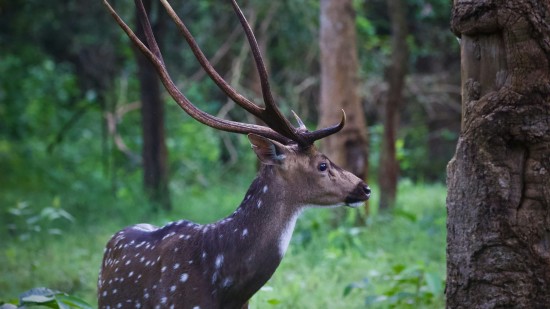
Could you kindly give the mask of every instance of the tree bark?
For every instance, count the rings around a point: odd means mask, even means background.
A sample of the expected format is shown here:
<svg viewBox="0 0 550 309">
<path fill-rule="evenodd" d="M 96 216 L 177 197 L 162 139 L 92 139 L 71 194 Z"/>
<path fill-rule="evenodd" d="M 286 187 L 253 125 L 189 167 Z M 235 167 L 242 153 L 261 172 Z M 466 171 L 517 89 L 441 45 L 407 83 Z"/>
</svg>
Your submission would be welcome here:
<svg viewBox="0 0 550 309">
<path fill-rule="evenodd" d="M 165 142 L 164 119 L 164 104 L 162 100 L 160 84 L 157 74 L 149 60 L 138 50 L 134 48 L 138 66 L 138 77 L 140 84 L 140 95 L 142 106 L 141 110 L 142 122 L 142 130 L 143 146 L 142 150 L 144 187 L 150 200 L 156 207 L 160 206 L 163 210 L 171 210 L 171 205 L 169 192 L 168 159 L 168 152 Z M 156 36 L 157 41 L 161 44 L 163 18 L 158 15 L 156 20 L 152 21 Z M 141 25 L 138 25 L 137 35 L 145 42 L 144 35 Z M 151 0 L 145 0 L 144 5 L 147 11 L 150 12 L 152 6 Z M 158 10 L 160 15 L 163 10 Z"/>
<path fill-rule="evenodd" d="M 366 123 L 358 91 L 358 70 L 359 66 L 356 43 L 355 16 L 351 0 L 321 0 L 320 25 L 321 79 L 320 128 L 336 124 L 340 121 L 341 109 L 345 110 L 347 117 L 346 125 L 340 133 L 323 139 L 322 149 L 334 162 L 363 179 L 367 177 L 368 161 L 368 142 L 366 128 Z"/>
<path fill-rule="evenodd" d="M 402 106 L 403 94 L 402 96 L 408 64 L 408 48 L 406 40 L 407 36 L 406 5 L 405 1 L 399 0 L 387 0 L 388 12 L 390 17 L 392 30 L 391 47 L 392 50 L 391 61 L 386 73 L 386 79 L 389 86 L 387 98 L 385 103 L 383 119 L 384 127 L 380 159 L 379 181 L 380 187 L 380 198 L 379 203 L 380 209 L 385 209 L 393 207 L 396 197 L 399 172 L 399 166 L 396 155 L 396 142 L 398 126 L 400 118 L 400 110 Z"/>
<path fill-rule="evenodd" d="M 462 128 L 455 155 L 448 166 L 447 229 L 447 308 L 548 308 L 550 301 L 550 2 L 537 0 L 491 0 L 471 1 L 455 0 L 452 13 L 452 29 L 461 40 L 462 76 Z"/>
</svg>

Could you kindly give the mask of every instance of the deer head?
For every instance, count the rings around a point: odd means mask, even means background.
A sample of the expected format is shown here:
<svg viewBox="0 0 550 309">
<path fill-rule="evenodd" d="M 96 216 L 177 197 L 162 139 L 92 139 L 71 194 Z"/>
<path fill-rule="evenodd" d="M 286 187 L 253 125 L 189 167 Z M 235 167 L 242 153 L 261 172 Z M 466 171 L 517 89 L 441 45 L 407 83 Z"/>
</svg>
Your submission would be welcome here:
<svg viewBox="0 0 550 309">
<path fill-rule="evenodd" d="M 312 145 L 303 148 L 297 144 L 285 145 L 269 139 L 253 134 L 249 134 L 249 139 L 255 152 L 262 164 L 269 167 L 272 174 L 272 178 L 280 181 L 280 186 L 287 188 L 290 201 L 287 203 L 299 206 L 309 205 L 324 206 L 336 206 L 347 205 L 352 207 L 360 205 L 369 197 L 370 191 L 369 187 L 351 173 L 340 168 Z"/>
<path fill-rule="evenodd" d="M 106 6 L 120 26 L 135 44 L 152 62 L 168 92 L 185 112 L 198 121 L 219 130 L 247 134 L 252 147 L 262 164 L 242 203 L 232 215 L 215 223 L 202 225 L 183 220 L 159 228 L 148 224 L 139 224 L 127 228 L 113 235 L 106 248 L 98 284 L 99 307 L 104 308 L 140 307 L 191 308 L 241 308 L 256 291 L 269 279 L 279 264 L 287 248 L 298 215 L 306 206 L 358 206 L 370 197 L 370 189 L 361 179 L 335 165 L 313 145 L 315 141 L 336 133 L 344 127 L 346 118 L 343 110 L 340 124 L 310 132 L 294 113 L 298 126 L 294 127 L 280 112 L 271 93 L 266 69 L 250 26 L 235 1 L 231 2 L 247 36 L 260 77 L 265 108 L 260 107 L 239 94 L 214 70 L 188 30 L 166 0 L 160 0 L 190 46 L 198 61 L 211 78 L 225 94 L 243 108 L 264 122 L 267 126 L 243 123 L 217 118 L 196 108 L 175 85 L 167 71 L 161 52 L 156 42 L 141 0 L 136 0 L 138 15 L 146 37 L 146 43 L 142 42 L 124 22 L 108 2 L 104 0 Z"/>
</svg>

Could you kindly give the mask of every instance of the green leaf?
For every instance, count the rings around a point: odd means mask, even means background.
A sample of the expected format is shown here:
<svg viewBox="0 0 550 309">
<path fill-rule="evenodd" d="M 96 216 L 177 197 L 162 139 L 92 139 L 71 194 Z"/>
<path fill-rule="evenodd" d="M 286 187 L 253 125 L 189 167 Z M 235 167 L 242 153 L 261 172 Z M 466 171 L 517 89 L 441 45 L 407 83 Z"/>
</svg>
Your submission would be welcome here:
<svg viewBox="0 0 550 309">
<path fill-rule="evenodd" d="M 402 272 L 402 271 L 406 269 L 406 265 L 402 264 L 396 264 L 391 267 L 391 268 L 393 272 L 393 273 L 398 274 Z"/>
<path fill-rule="evenodd" d="M 267 303 L 271 304 L 272 305 L 277 305 L 281 303 L 282 302 L 278 299 L 273 298 L 268 300 L 267 299 Z"/>
<path fill-rule="evenodd" d="M 387 298 L 386 296 L 378 295 L 370 295 L 366 297 L 365 302 L 365 303 L 367 306 L 376 304 L 377 303 L 383 302 L 387 300 Z"/>
<path fill-rule="evenodd" d="M 94 309 L 91 305 L 87 303 L 83 300 L 74 296 L 67 295 L 63 294 L 58 294 L 60 295 L 56 295 L 56 300 L 60 306 L 60 308 L 66 308 L 85 309 Z"/>
<path fill-rule="evenodd" d="M 411 222 L 415 222 L 417 221 L 417 217 L 414 213 L 404 210 L 405 209 L 395 208 L 393 214 L 399 217 L 401 217 L 410 220 Z"/>
<path fill-rule="evenodd" d="M 343 295 L 344 297 L 350 294 L 350 293 L 354 287 L 353 284 L 349 284 L 344 288 Z"/>
<path fill-rule="evenodd" d="M 434 272 L 426 272 L 425 274 L 425 278 L 428 289 L 433 295 L 439 295 L 442 293 L 443 289 L 443 280 L 440 278 L 438 273 Z"/>
<path fill-rule="evenodd" d="M 81 299 L 73 296 L 68 295 L 64 293 L 46 288 L 35 288 L 20 294 L 20 305 L 36 305 L 43 306 L 56 309 L 92 309 L 93 307 Z"/>
<path fill-rule="evenodd" d="M 21 298 L 22 302 L 25 303 L 36 303 L 38 304 L 50 302 L 56 298 L 52 295 L 47 296 L 45 295 L 31 295 L 26 297 Z"/>
<path fill-rule="evenodd" d="M 34 288 L 25 292 L 20 295 L 20 304 L 31 303 L 41 304 L 45 303 L 50 302 L 54 300 L 54 295 L 61 292 L 42 287 L 38 288 Z"/>
</svg>

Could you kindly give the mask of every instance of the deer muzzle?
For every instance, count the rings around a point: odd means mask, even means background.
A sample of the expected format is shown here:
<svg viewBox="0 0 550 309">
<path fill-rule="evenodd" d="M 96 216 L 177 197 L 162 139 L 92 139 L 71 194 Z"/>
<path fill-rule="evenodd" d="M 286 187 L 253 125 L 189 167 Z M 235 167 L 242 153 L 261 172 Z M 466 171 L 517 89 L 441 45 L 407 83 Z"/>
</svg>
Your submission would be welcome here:
<svg viewBox="0 0 550 309">
<path fill-rule="evenodd" d="M 345 205 L 353 208 L 358 207 L 364 203 L 364 202 L 370 198 L 371 191 L 370 187 L 366 184 L 362 182 L 361 182 L 349 193 L 345 200 Z"/>
</svg>

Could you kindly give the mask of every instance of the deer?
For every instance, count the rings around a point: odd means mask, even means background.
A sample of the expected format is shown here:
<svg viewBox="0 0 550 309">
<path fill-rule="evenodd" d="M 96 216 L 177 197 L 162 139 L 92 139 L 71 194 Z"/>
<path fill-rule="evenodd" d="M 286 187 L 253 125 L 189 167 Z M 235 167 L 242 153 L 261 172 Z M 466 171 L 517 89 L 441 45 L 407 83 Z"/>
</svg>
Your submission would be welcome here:
<svg viewBox="0 0 550 309">
<path fill-rule="evenodd" d="M 110 4 L 107 0 L 103 2 L 115 20 L 141 52 L 151 61 L 168 93 L 184 111 L 197 121 L 218 130 L 242 134 L 246 134 L 253 150 L 261 163 L 256 176 L 243 198 L 242 202 L 232 214 L 216 222 L 202 225 L 186 220 L 175 221 L 161 227 L 143 223 L 127 227 L 114 234 L 106 246 L 98 280 L 98 308 L 185 308 L 194 309 L 217 308 L 248 308 L 248 301 L 272 276 L 286 253 L 298 217 L 305 208 L 312 207 L 361 206 L 370 197 L 371 191 L 368 185 L 350 172 L 339 167 L 315 147 L 314 142 L 338 132 L 345 126 L 346 118 L 344 110 L 339 124 L 310 132 L 299 117 L 292 111 L 298 125 L 294 126 L 279 109 L 271 92 L 266 68 L 252 29 L 235 0 L 230 1 L 245 33 L 260 77 L 264 107 L 257 105 L 240 94 L 220 76 L 210 63 L 182 21 L 166 0 L 159 0 L 184 37 L 201 66 L 224 93 L 241 107 L 262 121 L 265 125 L 251 124 L 222 119 L 204 112 L 193 105 L 174 83 L 168 72 L 141 0 L 135 0 L 139 20 L 144 30 L 145 42 L 141 41 Z"/>
</svg>

